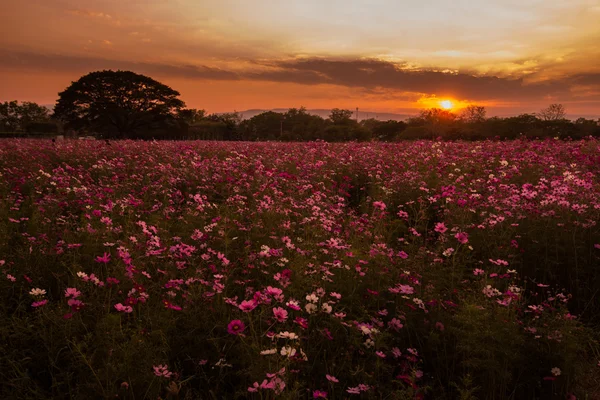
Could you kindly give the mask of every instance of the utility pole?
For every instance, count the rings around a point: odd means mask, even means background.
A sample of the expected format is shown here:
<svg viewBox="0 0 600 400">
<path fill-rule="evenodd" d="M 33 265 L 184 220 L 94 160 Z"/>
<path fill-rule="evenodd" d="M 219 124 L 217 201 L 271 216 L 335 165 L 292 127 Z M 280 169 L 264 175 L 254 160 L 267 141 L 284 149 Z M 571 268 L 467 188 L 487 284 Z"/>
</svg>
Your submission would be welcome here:
<svg viewBox="0 0 600 400">
<path fill-rule="evenodd" d="M 358 124 L 358 112 L 359 108 L 357 106 L 356 108 L 356 121 Z"/>
</svg>

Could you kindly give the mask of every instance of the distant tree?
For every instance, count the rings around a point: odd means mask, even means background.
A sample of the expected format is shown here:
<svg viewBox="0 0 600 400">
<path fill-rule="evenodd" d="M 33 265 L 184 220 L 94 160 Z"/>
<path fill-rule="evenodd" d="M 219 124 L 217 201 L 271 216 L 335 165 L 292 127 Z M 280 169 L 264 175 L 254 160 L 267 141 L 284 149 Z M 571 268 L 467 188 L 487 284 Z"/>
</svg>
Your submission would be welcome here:
<svg viewBox="0 0 600 400">
<path fill-rule="evenodd" d="M 350 134 L 350 140 L 354 140 L 362 142 L 371 140 L 373 136 L 373 132 L 365 127 L 360 125 L 356 125 L 351 129 Z"/>
<path fill-rule="evenodd" d="M 50 113 L 49 109 L 34 102 L 23 102 L 20 104 L 16 101 L 0 103 L 0 130 L 10 132 L 25 131 L 29 130 L 28 126 L 34 123 L 49 123 L 50 119 L 49 115 Z"/>
<path fill-rule="evenodd" d="M 541 110 L 538 114 L 540 119 L 547 121 L 555 121 L 565 119 L 566 115 L 565 108 L 562 104 L 552 104 L 547 107 Z"/>
<path fill-rule="evenodd" d="M 120 138 L 142 135 L 149 132 L 171 129 L 176 118 L 177 112 L 185 106 L 184 102 L 178 99 L 179 93 L 171 88 L 146 76 L 129 71 L 119 71 L 106 70 L 89 73 L 70 85 L 66 90 L 60 93 L 54 112 L 56 118 L 64 121 L 67 129 L 82 129 Z"/>
<path fill-rule="evenodd" d="M 360 125 L 372 131 L 377 127 L 383 123 L 384 122 L 374 118 L 367 118 L 369 119 L 364 119 L 359 122 Z"/>
<path fill-rule="evenodd" d="M 574 123 L 574 124 L 578 131 L 580 137 L 593 136 L 600 136 L 600 120 L 596 121 L 592 119 L 578 118 Z"/>
<path fill-rule="evenodd" d="M 283 124 L 284 114 L 271 111 L 267 111 L 256 115 L 248 120 L 244 122 L 244 138 L 247 140 L 275 140 L 280 138 L 283 130 Z"/>
<path fill-rule="evenodd" d="M 204 121 L 208 122 L 207 126 L 212 126 L 212 131 L 217 130 L 219 133 L 220 140 L 236 140 L 240 139 L 239 128 L 242 121 L 241 115 L 236 112 L 231 113 L 211 114 L 204 118 Z"/>
<path fill-rule="evenodd" d="M 463 109 L 459 117 L 463 122 L 470 123 L 479 123 L 485 121 L 486 117 L 486 111 L 485 107 L 481 106 L 474 105 L 470 105 Z"/>
<path fill-rule="evenodd" d="M 17 101 L 13 101 L 9 102 L 0 103 L 0 130 L 7 132 L 16 132 L 19 128 L 20 125 L 19 120 L 19 106 Z"/>
<path fill-rule="evenodd" d="M 457 117 L 455 114 L 447 110 L 436 108 L 426 109 L 422 111 L 417 119 L 410 122 L 422 121 L 422 125 L 429 131 L 431 136 L 434 137 L 446 135 L 451 129 Z"/>
<path fill-rule="evenodd" d="M 290 108 L 287 112 L 283 114 L 283 131 L 285 140 L 303 141 L 319 139 L 323 139 L 325 134 L 324 131 L 327 125 L 326 120 L 317 115 L 312 115 L 307 112 L 305 107 L 298 108 Z"/>
<path fill-rule="evenodd" d="M 360 121 L 359 125 L 363 127 L 371 132 L 371 137 L 377 140 L 384 141 L 394 141 L 398 139 L 401 132 L 404 131 L 407 125 L 405 122 L 401 121 L 390 120 L 386 121 L 382 121 L 372 118 Z"/>
<path fill-rule="evenodd" d="M 339 125 L 347 124 L 352 122 L 352 119 L 351 119 L 353 112 L 349 110 L 345 109 L 333 108 L 330 113 L 329 118 L 334 124 Z"/>
<path fill-rule="evenodd" d="M 456 114 L 449 111 L 438 108 L 430 108 L 432 109 L 422 110 L 419 116 L 427 123 L 445 123 L 454 121 L 457 117 Z"/>
<path fill-rule="evenodd" d="M 202 109 L 181 109 L 177 111 L 177 118 L 189 125 L 193 125 L 197 123 L 203 119 L 206 115 L 206 111 Z"/>
</svg>

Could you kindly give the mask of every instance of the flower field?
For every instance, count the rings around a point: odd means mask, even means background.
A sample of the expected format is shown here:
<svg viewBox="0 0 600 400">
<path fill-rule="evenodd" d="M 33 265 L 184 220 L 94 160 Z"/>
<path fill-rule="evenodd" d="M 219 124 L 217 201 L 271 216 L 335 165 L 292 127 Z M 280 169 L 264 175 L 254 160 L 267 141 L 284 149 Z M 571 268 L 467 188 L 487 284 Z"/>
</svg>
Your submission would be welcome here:
<svg viewBox="0 0 600 400">
<path fill-rule="evenodd" d="M 600 399 L 600 140 L 564 141 L 442 142 L 418 141 L 395 144 L 367 144 L 207 142 L 57 141 L 15 139 L 0 141 L 0 397 L 4 399 L 93 398 L 152 399 L 317 399 Z"/>
</svg>

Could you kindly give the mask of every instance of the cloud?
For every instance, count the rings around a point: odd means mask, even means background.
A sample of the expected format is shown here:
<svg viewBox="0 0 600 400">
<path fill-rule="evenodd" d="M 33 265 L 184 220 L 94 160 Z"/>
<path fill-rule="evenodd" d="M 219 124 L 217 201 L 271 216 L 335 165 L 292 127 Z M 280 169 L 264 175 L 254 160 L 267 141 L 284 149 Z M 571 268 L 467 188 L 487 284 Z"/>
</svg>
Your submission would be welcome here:
<svg viewBox="0 0 600 400">
<path fill-rule="evenodd" d="M 275 63 L 279 70 L 262 72 L 256 79 L 277 80 L 284 79 L 288 82 L 315 84 L 324 83 L 371 90 L 379 88 L 391 89 L 409 92 L 450 95 L 455 97 L 469 99 L 512 98 L 527 98 L 561 94 L 569 91 L 568 83 L 557 80 L 549 82 L 527 84 L 523 78 L 514 78 L 490 76 L 480 76 L 462 72 L 457 73 L 434 70 L 424 70 L 404 69 L 403 65 L 385 61 L 368 59 L 354 60 L 333 60 L 313 58 L 294 60 Z"/>
<path fill-rule="evenodd" d="M 73 15 L 86 17 L 93 18 L 112 19 L 112 16 L 108 14 L 101 12 L 94 11 L 88 10 L 83 10 L 76 9 L 72 10 L 67 10 L 68 13 Z"/>
<path fill-rule="evenodd" d="M 0 68 L 22 70 L 29 70 L 80 74 L 84 74 L 95 70 L 112 69 L 131 70 L 138 73 L 168 77 L 175 77 L 191 79 L 222 80 L 239 80 L 238 75 L 232 72 L 202 65 L 174 65 L 145 62 L 136 62 L 124 60 L 113 60 L 101 58 L 75 56 L 55 54 L 45 54 L 29 52 L 19 52 L 0 50 L 0 57 L 3 61 Z"/>
<path fill-rule="evenodd" d="M 203 65 L 139 62 L 69 55 L 6 51 L 0 50 L 0 57 L 3 61 L 1 69 L 51 71 L 64 73 L 83 74 L 91 71 L 105 69 L 124 69 L 162 78 L 180 78 L 196 80 L 225 81 L 242 81 L 292 83 L 304 85 L 333 85 L 356 90 L 366 96 L 391 99 L 400 94 L 404 98 L 436 95 L 471 101 L 515 101 L 519 102 L 540 101 L 550 98 L 565 101 L 586 95 L 593 100 L 600 86 L 600 73 L 582 73 L 564 76 L 543 81 L 529 82 L 522 78 L 503 77 L 473 74 L 467 71 L 427 70 L 416 70 L 407 64 L 371 59 L 336 59 L 310 58 L 264 61 L 255 61 L 250 64 L 252 69 L 242 69 L 230 70 Z"/>
</svg>

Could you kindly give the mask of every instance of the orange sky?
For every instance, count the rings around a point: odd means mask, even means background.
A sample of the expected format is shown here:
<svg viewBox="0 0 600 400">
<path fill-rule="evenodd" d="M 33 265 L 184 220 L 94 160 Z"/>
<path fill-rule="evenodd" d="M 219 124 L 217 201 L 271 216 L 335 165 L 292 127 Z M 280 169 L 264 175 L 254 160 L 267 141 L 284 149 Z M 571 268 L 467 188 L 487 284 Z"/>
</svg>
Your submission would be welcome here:
<svg viewBox="0 0 600 400">
<path fill-rule="evenodd" d="M 150 76 L 178 90 L 189 107 L 203 108 L 210 112 L 293 107 L 322 108 L 340 107 L 389 112 L 412 113 L 448 98 L 456 104 L 484 104 L 493 116 L 535 111 L 552 102 L 562 102 L 570 115 L 600 116 L 600 2 L 596 0 L 571 0 L 567 3 L 536 0 L 450 0 L 308 0 L 300 1 L 266 0 L 127 0 L 4 0 L 0 12 L 0 101 L 17 100 L 54 104 L 58 92 L 87 72 L 100 69 L 127 69 Z"/>
</svg>

